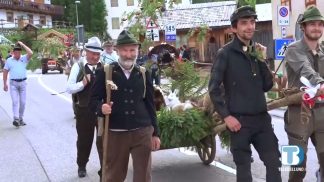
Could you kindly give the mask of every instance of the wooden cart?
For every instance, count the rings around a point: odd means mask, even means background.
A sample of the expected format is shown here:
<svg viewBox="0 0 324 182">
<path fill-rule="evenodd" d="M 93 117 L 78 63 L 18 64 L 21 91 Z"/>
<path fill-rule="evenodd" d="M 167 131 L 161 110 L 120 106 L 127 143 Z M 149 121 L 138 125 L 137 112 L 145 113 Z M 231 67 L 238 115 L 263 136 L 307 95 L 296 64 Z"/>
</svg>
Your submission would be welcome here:
<svg viewBox="0 0 324 182">
<path fill-rule="evenodd" d="M 226 130 L 226 126 L 224 122 L 220 120 L 220 118 L 217 113 L 213 113 L 213 117 L 216 122 L 215 127 L 211 130 L 210 134 L 201 139 L 197 145 L 195 146 L 199 157 L 204 164 L 207 165 L 214 161 L 216 154 L 216 138 L 215 140 L 216 135 L 220 134 L 221 132 Z M 303 93 L 295 90 L 294 91 L 290 91 L 291 93 L 286 95 L 282 98 L 275 100 L 270 101 L 267 103 L 268 111 L 281 107 L 283 107 L 288 105 L 297 103 L 301 103 L 301 99 Z"/>
</svg>

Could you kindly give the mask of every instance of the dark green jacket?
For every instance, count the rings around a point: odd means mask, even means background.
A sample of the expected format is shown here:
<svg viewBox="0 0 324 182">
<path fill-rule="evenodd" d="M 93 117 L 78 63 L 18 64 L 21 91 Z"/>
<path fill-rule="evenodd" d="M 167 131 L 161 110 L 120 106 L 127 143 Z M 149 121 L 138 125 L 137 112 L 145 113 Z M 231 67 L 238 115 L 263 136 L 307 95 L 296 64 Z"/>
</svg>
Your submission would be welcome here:
<svg viewBox="0 0 324 182">
<path fill-rule="evenodd" d="M 213 64 L 211 72 L 211 77 L 209 83 L 209 94 L 215 109 L 222 118 L 224 118 L 230 115 L 255 115 L 260 113 L 267 112 L 267 106 L 264 92 L 268 91 L 273 87 L 272 75 L 266 64 L 249 56 L 243 52 L 243 44 L 236 36 L 232 41 L 219 50 Z"/>
<path fill-rule="evenodd" d="M 146 79 L 146 91 L 145 96 L 143 99 L 144 88 L 145 90 L 143 76 L 138 65 L 135 66 L 132 71 L 128 80 L 117 62 L 114 62 L 109 65 L 113 66 L 112 81 L 117 85 L 118 89 L 116 90 L 112 90 L 111 96 L 111 100 L 113 103 L 112 108 L 112 112 L 110 115 L 110 122 L 109 129 L 121 129 L 130 130 L 143 127 L 150 126 L 154 126 L 154 131 L 153 135 L 157 136 L 159 133 L 157 122 L 155 107 L 153 99 L 153 85 L 148 72 L 145 73 Z M 96 72 L 96 79 L 95 83 L 93 87 L 92 98 L 93 109 L 96 110 L 98 116 L 103 116 L 101 110 L 102 104 L 107 102 L 106 101 L 105 74 L 103 67 Z"/>
</svg>

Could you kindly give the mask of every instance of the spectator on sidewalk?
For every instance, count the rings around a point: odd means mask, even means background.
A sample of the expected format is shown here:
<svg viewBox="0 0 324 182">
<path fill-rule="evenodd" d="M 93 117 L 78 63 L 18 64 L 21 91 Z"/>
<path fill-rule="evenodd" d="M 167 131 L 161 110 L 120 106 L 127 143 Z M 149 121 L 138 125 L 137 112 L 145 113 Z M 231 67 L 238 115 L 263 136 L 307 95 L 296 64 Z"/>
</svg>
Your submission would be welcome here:
<svg viewBox="0 0 324 182">
<path fill-rule="evenodd" d="M 152 63 L 150 68 L 151 70 L 151 75 L 152 83 L 154 83 L 156 85 L 160 85 L 160 71 L 159 67 L 158 62 L 155 58 L 155 60 L 152 59 Z"/>
<path fill-rule="evenodd" d="M 71 71 L 72 66 L 76 63 L 81 59 L 81 49 L 80 49 L 76 47 L 72 47 L 71 50 L 71 52 L 70 59 L 67 61 L 65 70 L 65 74 L 69 76 Z"/>
<path fill-rule="evenodd" d="M 32 50 L 19 40 L 15 46 L 14 45 L 13 51 L 13 55 L 7 59 L 3 71 L 3 77 L 4 91 L 8 92 L 8 83 L 7 85 L 8 73 L 10 80 L 9 82 L 10 86 L 10 93 L 12 101 L 13 117 L 13 125 L 17 127 L 27 125 L 23 120 L 24 113 L 25 109 L 26 99 L 26 88 L 27 72 L 26 68 L 28 63 L 31 58 L 33 53 Z M 24 55 L 21 55 L 22 47 L 28 53 Z"/>
<path fill-rule="evenodd" d="M 70 59 L 67 61 L 65 71 L 65 73 L 69 78 L 71 70 L 73 65 L 76 63 L 78 63 L 81 59 L 81 49 L 77 47 L 73 47 L 71 50 L 71 52 Z M 72 106 L 74 113 L 74 118 L 76 118 L 76 103 L 77 99 L 75 94 L 72 94 Z"/>
<path fill-rule="evenodd" d="M 3 59 L 2 53 L 0 51 L 0 58 L 1 70 L 5 67 L 4 66 L 5 63 Z"/>
<path fill-rule="evenodd" d="M 10 50 L 9 50 L 7 55 L 6 60 L 11 57 L 12 57 L 13 52 Z"/>
<path fill-rule="evenodd" d="M 183 45 L 184 50 L 182 55 L 182 59 L 184 62 L 189 61 L 191 60 L 190 51 L 190 49 L 185 45 Z"/>
</svg>

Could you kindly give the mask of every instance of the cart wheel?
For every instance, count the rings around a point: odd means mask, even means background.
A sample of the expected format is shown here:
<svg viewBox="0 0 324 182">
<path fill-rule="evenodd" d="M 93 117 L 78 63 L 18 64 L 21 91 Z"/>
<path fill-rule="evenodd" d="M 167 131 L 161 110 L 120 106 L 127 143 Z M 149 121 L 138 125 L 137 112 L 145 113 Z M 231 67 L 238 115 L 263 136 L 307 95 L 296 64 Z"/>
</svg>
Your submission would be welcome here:
<svg viewBox="0 0 324 182">
<path fill-rule="evenodd" d="M 200 158 L 205 165 L 209 165 L 215 159 L 216 149 L 216 144 L 215 135 L 209 135 L 204 138 L 200 140 L 200 142 L 196 147 L 198 154 Z"/>
</svg>

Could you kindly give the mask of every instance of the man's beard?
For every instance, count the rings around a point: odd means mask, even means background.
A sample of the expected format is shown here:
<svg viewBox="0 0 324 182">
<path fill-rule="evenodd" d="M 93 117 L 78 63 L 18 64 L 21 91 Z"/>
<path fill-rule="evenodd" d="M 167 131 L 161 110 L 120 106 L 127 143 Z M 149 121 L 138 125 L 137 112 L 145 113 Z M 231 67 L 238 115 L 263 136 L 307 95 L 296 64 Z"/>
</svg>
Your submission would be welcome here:
<svg viewBox="0 0 324 182">
<path fill-rule="evenodd" d="M 128 70 L 132 68 L 136 61 L 136 59 L 131 60 L 133 59 L 128 59 L 124 60 L 121 58 L 120 57 L 118 61 L 119 63 L 124 69 Z"/>
<path fill-rule="evenodd" d="M 312 41 L 317 41 L 322 37 L 322 33 L 321 31 L 319 36 L 312 36 L 311 33 L 305 33 L 305 37 L 308 37 L 306 38 Z"/>
</svg>

